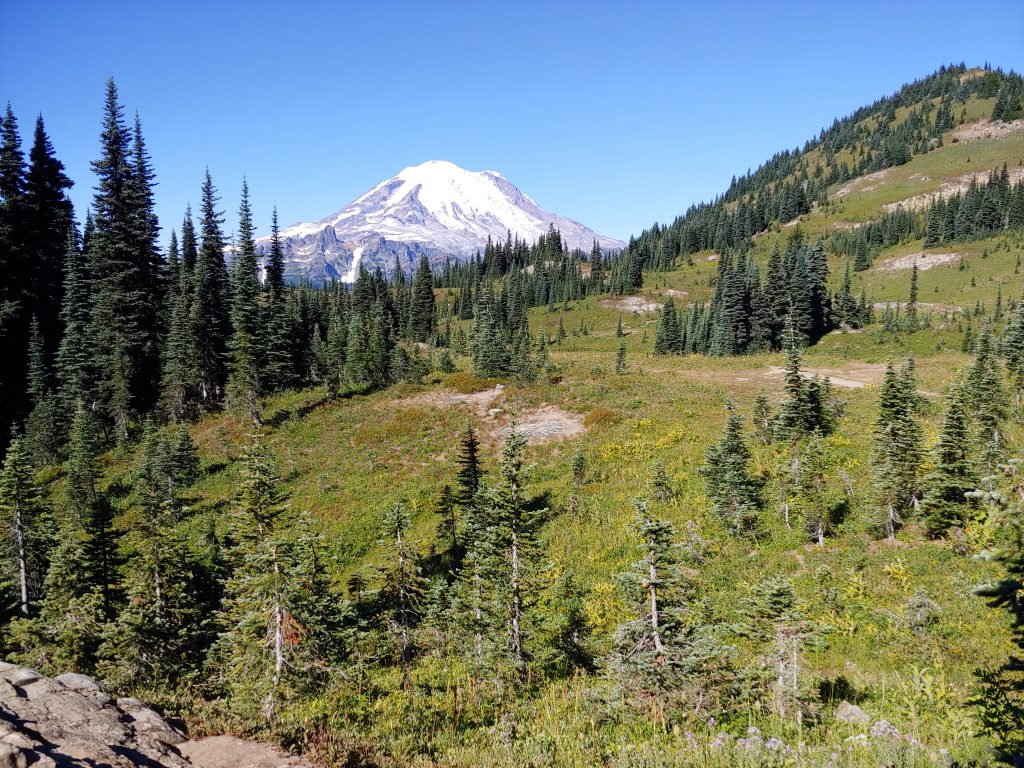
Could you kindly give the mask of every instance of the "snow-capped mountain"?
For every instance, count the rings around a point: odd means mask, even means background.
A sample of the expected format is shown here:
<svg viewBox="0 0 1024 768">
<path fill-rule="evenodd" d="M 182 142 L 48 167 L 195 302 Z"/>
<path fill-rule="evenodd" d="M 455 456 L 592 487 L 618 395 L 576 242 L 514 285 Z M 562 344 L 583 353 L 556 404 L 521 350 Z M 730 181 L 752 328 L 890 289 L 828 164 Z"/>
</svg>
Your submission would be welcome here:
<svg viewBox="0 0 1024 768">
<path fill-rule="evenodd" d="M 470 257 L 485 246 L 488 236 L 496 242 L 504 242 L 509 232 L 531 244 L 552 225 L 560 231 L 565 246 L 589 252 L 595 239 L 605 251 L 624 248 L 624 242 L 599 235 L 576 221 L 545 211 L 498 172 L 490 171 L 472 172 L 446 161 L 430 161 L 406 168 L 394 177 L 380 183 L 335 214 L 317 221 L 293 225 L 280 231 L 286 259 L 286 275 L 291 279 L 304 278 L 317 282 L 328 280 L 353 281 L 361 263 L 369 269 L 380 267 L 389 275 L 397 259 L 407 274 L 421 254 L 426 254 L 433 264 Z M 269 236 L 256 241 L 263 254 L 269 247 Z"/>
</svg>

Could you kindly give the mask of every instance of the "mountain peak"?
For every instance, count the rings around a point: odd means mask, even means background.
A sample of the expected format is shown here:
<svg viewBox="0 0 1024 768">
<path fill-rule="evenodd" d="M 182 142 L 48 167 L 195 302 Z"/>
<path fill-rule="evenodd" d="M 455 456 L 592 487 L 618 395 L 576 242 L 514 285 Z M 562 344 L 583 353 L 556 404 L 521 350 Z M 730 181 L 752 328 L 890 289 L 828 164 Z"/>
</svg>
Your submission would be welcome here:
<svg viewBox="0 0 1024 768">
<path fill-rule="evenodd" d="M 484 247 L 488 238 L 502 242 L 509 234 L 532 243 L 554 226 L 568 247 L 589 251 L 595 239 L 607 250 L 622 249 L 624 242 L 601 236 L 576 221 L 546 211 L 497 171 L 469 171 L 447 160 L 430 160 L 402 169 L 397 175 L 379 183 L 334 215 L 315 221 L 296 224 L 280 232 L 285 250 L 287 275 L 296 279 L 353 281 L 360 263 L 390 272 L 397 261 L 405 269 L 423 253 L 435 264 L 472 257 Z M 270 238 L 263 238 L 257 243 L 265 251 Z"/>
</svg>

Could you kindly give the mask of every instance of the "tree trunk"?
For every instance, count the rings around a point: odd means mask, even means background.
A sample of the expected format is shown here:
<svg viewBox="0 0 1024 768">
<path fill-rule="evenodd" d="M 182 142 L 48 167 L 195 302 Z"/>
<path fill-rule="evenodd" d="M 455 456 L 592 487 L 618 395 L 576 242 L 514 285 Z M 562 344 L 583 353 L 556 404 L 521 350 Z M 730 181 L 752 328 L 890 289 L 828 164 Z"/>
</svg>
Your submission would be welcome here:
<svg viewBox="0 0 1024 768">
<path fill-rule="evenodd" d="M 660 666 L 665 663 L 665 649 L 661 638 L 659 612 L 657 596 L 657 572 L 655 559 L 656 555 L 654 547 L 649 547 L 649 563 L 648 586 L 652 631 L 652 636 L 657 657 L 657 662 Z"/>
<path fill-rule="evenodd" d="M 17 507 L 14 524 L 15 544 L 17 551 L 19 586 L 20 590 L 20 611 L 26 617 L 30 614 L 28 577 L 28 562 L 24 515 L 20 502 Z"/>
<path fill-rule="evenodd" d="M 512 608 L 511 615 L 511 647 L 513 658 L 517 666 L 522 668 L 525 663 L 522 644 L 521 627 L 522 610 L 518 534 L 513 531 L 511 538 L 511 571 L 510 575 L 511 581 Z"/>
<path fill-rule="evenodd" d="M 401 659 L 403 674 L 403 687 L 408 691 L 411 687 L 411 679 L 409 665 L 412 656 L 409 629 L 409 603 L 408 584 L 406 572 L 407 561 L 401 525 L 398 525 L 396 533 L 396 542 L 399 560 L 398 567 L 398 582 L 399 597 L 398 620 L 400 632 L 401 652 Z"/>
<path fill-rule="evenodd" d="M 276 693 L 283 674 L 284 662 L 284 611 L 280 594 L 276 591 L 279 584 L 280 570 L 280 564 L 277 557 L 276 546 L 273 550 L 273 569 L 275 576 L 275 592 L 273 596 L 272 621 L 272 639 L 274 658 L 274 664 L 270 691 L 268 692 L 264 707 L 264 713 L 269 718 L 274 714 Z"/>
</svg>

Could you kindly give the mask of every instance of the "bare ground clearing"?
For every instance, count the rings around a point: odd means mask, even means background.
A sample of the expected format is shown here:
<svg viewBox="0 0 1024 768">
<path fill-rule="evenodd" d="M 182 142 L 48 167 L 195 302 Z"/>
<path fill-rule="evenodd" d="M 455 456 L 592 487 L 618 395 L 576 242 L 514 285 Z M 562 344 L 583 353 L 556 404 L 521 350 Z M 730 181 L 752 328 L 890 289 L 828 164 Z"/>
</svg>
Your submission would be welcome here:
<svg viewBox="0 0 1024 768">
<path fill-rule="evenodd" d="M 599 306 L 606 308 L 628 313 L 636 314 L 651 313 L 659 311 L 662 307 L 662 303 L 654 301 L 646 297 L 638 296 L 630 296 L 614 299 L 603 299 L 598 302 Z"/>
<path fill-rule="evenodd" d="M 957 252 L 935 253 L 922 251 L 902 256 L 892 257 L 875 263 L 874 272 L 893 272 L 911 269 L 916 262 L 919 271 L 923 271 L 946 264 L 958 261 L 964 254 Z"/>
<path fill-rule="evenodd" d="M 443 408 L 454 407 L 469 411 L 483 440 L 494 445 L 508 434 L 511 417 L 509 408 L 513 405 L 498 401 L 503 398 L 503 387 L 469 394 L 463 394 L 448 390 L 427 392 L 397 401 L 394 405 L 400 407 L 429 408 Z M 541 443 L 574 437 L 585 432 L 582 416 L 548 404 L 543 404 L 537 408 L 521 409 L 517 414 L 517 428 L 531 444 Z"/>
</svg>

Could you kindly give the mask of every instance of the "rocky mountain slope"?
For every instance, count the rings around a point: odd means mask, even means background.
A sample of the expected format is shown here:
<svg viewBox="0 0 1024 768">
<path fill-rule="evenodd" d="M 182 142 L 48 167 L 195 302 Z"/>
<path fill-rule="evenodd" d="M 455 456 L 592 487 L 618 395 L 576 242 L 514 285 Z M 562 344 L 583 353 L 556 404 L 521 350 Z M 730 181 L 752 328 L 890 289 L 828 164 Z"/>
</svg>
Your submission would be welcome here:
<svg viewBox="0 0 1024 768">
<path fill-rule="evenodd" d="M 394 177 L 382 182 L 333 215 L 317 221 L 296 224 L 280 232 L 286 256 L 286 273 L 291 279 L 303 278 L 318 282 L 329 280 L 353 281 L 360 264 L 392 271 L 396 258 L 406 271 L 422 253 L 437 265 L 449 258 L 468 258 L 483 249 L 488 238 L 503 242 L 509 234 L 531 243 L 553 226 L 559 230 L 566 246 L 589 251 L 596 239 L 604 249 L 622 249 L 625 243 L 598 234 L 577 221 L 548 212 L 496 171 L 471 172 L 446 161 L 430 161 L 404 169 Z M 256 241 L 264 255 L 270 247 L 269 237 Z"/>
</svg>

